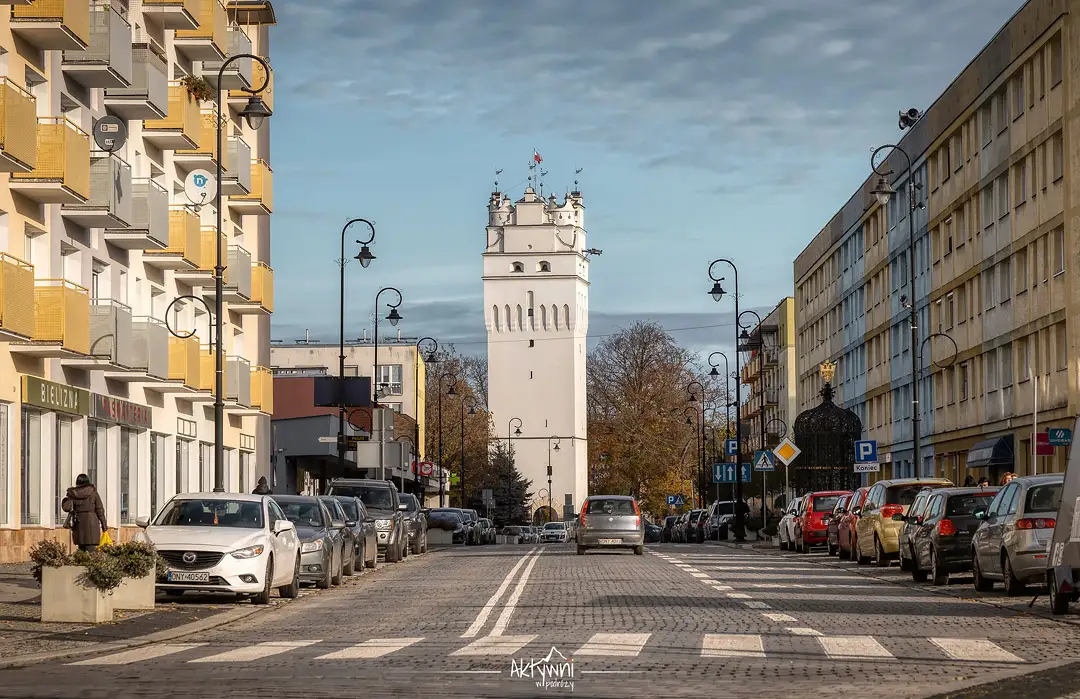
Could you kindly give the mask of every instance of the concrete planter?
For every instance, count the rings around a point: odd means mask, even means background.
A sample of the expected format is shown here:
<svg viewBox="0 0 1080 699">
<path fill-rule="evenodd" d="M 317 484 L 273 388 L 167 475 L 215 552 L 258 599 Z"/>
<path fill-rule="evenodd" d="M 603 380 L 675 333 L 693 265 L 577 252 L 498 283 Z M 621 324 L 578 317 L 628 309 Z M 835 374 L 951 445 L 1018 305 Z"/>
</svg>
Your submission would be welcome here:
<svg viewBox="0 0 1080 699">
<path fill-rule="evenodd" d="M 113 618 L 113 596 L 90 586 L 84 586 L 78 579 L 85 572 L 85 568 L 80 566 L 64 566 L 58 568 L 44 567 L 42 571 L 41 622 L 94 623 L 110 622 Z"/>
<path fill-rule="evenodd" d="M 125 578 L 120 585 L 111 593 L 113 609 L 128 610 L 151 610 L 155 608 L 155 596 L 156 590 L 155 575 L 154 572 L 142 578 Z"/>
</svg>

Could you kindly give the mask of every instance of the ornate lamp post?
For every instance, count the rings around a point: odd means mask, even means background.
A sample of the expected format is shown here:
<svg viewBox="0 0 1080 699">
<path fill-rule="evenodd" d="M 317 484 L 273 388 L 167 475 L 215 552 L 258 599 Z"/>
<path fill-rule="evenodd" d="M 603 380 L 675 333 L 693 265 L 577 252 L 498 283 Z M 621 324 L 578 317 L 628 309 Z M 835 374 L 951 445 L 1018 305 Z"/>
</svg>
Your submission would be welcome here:
<svg viewBox="0 0 1080 699">
<path fill-rule="evenodd" d="M 460 453 L 459 480 L 461 507 L 467 508 L 465 477 L 465 430 L 466 414 L 470 415 L 477 415 L 476 409 L 477 402 L 472 396 L 462 396 L 460 403 L 461 422 L 460 423 Z M 448 391 L 448 395 L 453 395 L 456 393 L 453 384 Z M 468 411 L 466 412 L 466 406 L 468 406 Z"/>
<path fill-rule="evenodd" d="M 414 411 L 416 415 L 414 422 L 414 443 L 416 446 L 418 462 L 420 458 L 421 442 L 419 432 L 419 366 L 421 359 L 422 345 L 427 342 L 431 343 L 433 347 L 424 360 L 426 362 L 437 363 L 438 341 L 431 337 L 422 337 L 416 343 L 416 355 L 414 365 Z M 414 478 L 419 481 L 420 476 L 418 468 Z"/>
<path fill-rule="evenodd" d="M 552 499 L 552 476 L 553 474 L 551 460 L 551 454 L 552 448 L 557 452 L 560 450 L 561 439 L 557 436 L 552 436 L 548 438 L 548 454 L 547 477 L 548 489 L 547 487 L 548 497 L 548 505 L 549 517 L 551 512 L 553 512 Z M 552 446 L 552 440 L 556 441 L 553 448 Z"/>
<path fill-rule="evenodd" d="M 345 433 L 346 411 L 345 384 L 345 269 L 347 262 L 345 255 L 345 239 L 347 231 L 353 224 L 360 223 L 366 224 L 370 229 L 370 236 L 363 240 L 355 241 L 362 246 L 360 252 L 353 258 L 359 261 L 362 267 L 367 268 L 375 257 L 368 246 L 375 240 L 375 228 L 373 223 L 363 218 L 356 218 L 347 222 L 341 232 L 340 285 L 339 341 L 339 364 L 338 385 L 339 413 L 337 446 L 338 444 L 338 464 L 340 473 L 344 476 L 346 447 Z"/>
<path fill-rule="evenodd" d="M 385 318 L 395 327 L 402 318 L 397 309 L 401 304 L 403 299 L 400 291 L 393 287 L 384 287 L 377 292 L 375 299 L 374 346 L 374 366 L 372 386 L 373 395 L 372 408 L 378 408 L 378 383 L 379 373 L 378 352 L 379 348 L 378 325 L 379 321 L 378 312 L 379 299 L 384 292 L 391 292 L 397 295 L 397 303 L 388 303 L 389 312 Z M 382 439 L 379 443 L 379 466 L 380 480 L 385 477 L 383 462 Z"/>
<path fill-rule="evenodd" d="M 706 420 L 705 413 L 706 407 L 704 386 L 700 382 L 693 380 L 687 386 L 687 391 L 689 395 L 688 402 L 693 404 L 697 400 L 693 390 L 696 385 L 701 394 L 699 445 L 699 452 L 698 475 L 696 479 L 698 484 L 698 494 L 700 507 L 705 508 L 705 503 L 704 490 L 701 486 L 705 469 L 705 461 L 706 441 L 705 430 Z"/>
<path fill-rule="evenodd" d="M 505 526 L 509 526 L 512 514 L 512 477 L 513 473 L 512 452 L 512 436 L 521 436 L 521 431 L 520 429 L 523 424 L 521 418 L 513 417 L 508 422 L 508 439 L 507 462 L 507 520 Z M 514 422 L 518 424 L 514 428 Z M 511 429 L 513 429 L 513 433 L 511 435 Z"/>
<path fill-rule="evenodd" d="M 443 475 L 443 425 L 442 414 L 443 394 L 442 387 L 444 378 L 451 378 L 450 390 L 453 391 L 453 386 L 457 379 L 455 375 L 447 372 L 442 374 L 439 378 L 438 386 L 439 390 L 438 411 L 438 447 L 439 489 L 440 507 L 446 507 L 446 484 Z M 457 395 L 453 393 L 449 395 Z"/>
</svg>

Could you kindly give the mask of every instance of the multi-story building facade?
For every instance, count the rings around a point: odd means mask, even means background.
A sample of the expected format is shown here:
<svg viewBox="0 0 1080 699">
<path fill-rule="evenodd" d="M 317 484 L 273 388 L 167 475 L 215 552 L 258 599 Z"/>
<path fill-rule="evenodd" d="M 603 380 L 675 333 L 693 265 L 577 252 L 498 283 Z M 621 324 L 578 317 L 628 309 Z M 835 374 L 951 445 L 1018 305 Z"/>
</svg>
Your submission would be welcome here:
<svg viewBox="0 0 1080 699">
<path fill-rule="evenodd" d="M 899 142 L 913 160 L 916 184 L 915 233 L 915 290 L 910 289 L 907 178 L 903 156 L 891 155 L 892 185 L 898 192 L 885 207 L 873 202 L 871 177 L 795 261 L 800 409 L 813 405 L 821 385 L 816 366 L 827 357 L 837 361 L 838 400 L 860 414 L 867 438 L 878 440 L 883 477 L 936 474 L 962 482 L 968 476 L 997 478 L 1008 470 L 1022 474 L 1064 469 L 1065 449 L 1035 458 L 1032 433 L 1051 427 L 1071 427 L 1080 393 L 1075 351 L 1080 297 L 1069 280 L 1077 268 L 1077 230 L 1068 185 L 1075 176 L 1066 155 L 1075 116 L 1065 109 L 1080 87 L 1080 72 L 1067 68 L 1080 45 L 1076 25 L 1080 3 L 1075 0 L 1032 0 L 1023 6 Z M 920 353 L 921 465 L 912 463 L 912 350 Z M 919 346 L 911 347 L 909 312 L 901 297 L 914 301 L 918 316 Z"/>
<path fill-rule="evenodd" d="M 791 430 L 796 412 L 796 363 L 794 298 L 786 297 L 753 327 L 748 332 L 748 337 L 740 342 L 740 348 L 746 350 L 748 358 L 740 371 L 740 381 L 750 389 L 740 410 L 743 424 L 751 428 L 744 435 L 744 450 L 750 453 L 763 449 L 762 432 L 765 436 L 765 447 L 772 448 Z"/>
<path fill-rule="evenodd" d="M 252 61 L 236 61 L 217 86 L 218 69 L 229 54 L 251 53 L 269 58 L 269 30 L 276 20 L 269 1 L 236 0 L 30 0 L 0 7 L 0 210 L 0 560 L 25 560 L 30 546 L 45 538 L 62 537 L 60 499 L 79 473 L 89 474 L 104 500 L 108 524 L 130 537 L 136 517 L 151 516 L 176 491 L 210 490 L 214 485 L 213 420 L 214 355 L 208 348 L 213 324 L 215 243 L 222 245 L 226 263 L 223 349 L 226 353 L 225 485 L 228 490 L 249 490 L 268 461 L 272 385 L 269 366 L 269 316 L 273 308 L 273 272 L 269 266 L 272 189 L 268 125 L 255 132 L 237 116 L 247 100 L 243 91 L 273 77 Z M 213 201 L 196 208 L 184 196 L 184 180 L 193 168 L 215 171 L 218 161 L 226 168 L 222 183 L 224 229 L 218 242 Z M 126 143 L 116 152 L 104 152 L 91 135 L 99 118 L 117 116 L 127 125 Z M 220 88 L 226 146 L 217 153 L 212 93 L 206 88 Z M 180 334 L 195 333 L 186 339 L 171 336 L 165 320 Z M 272 86 L 262 94 L 272 110 Z"/>
</svg>

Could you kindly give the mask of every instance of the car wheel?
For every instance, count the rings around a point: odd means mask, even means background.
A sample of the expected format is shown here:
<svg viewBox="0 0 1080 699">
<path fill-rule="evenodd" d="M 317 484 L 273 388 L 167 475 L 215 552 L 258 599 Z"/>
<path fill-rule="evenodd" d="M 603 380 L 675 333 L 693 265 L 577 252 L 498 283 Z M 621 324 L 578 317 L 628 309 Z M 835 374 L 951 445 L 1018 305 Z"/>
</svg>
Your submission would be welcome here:
<svg viewBox="0 0 1080 699">
<path fill-rule="evenodd" d="M 889 566 L 890 562 L 884 551 L 879 539 L 875 536 L 874 542 L 875 546 L 875 553 L 874 562 L 877 567 L 884 568 Z"/>
<path fill-rule="evenodd" d="M 902 571 L 911 571 L 911 561 L 904 554 L 904 549 L 905 547 L 901 544 L 899 548 L 899 554 L 898 552 L 900 567 Z"/>
<path fill-rule="evenodd" d="M 343 564 L 344 553 L 343 548 L 339 553 L 337 560 L 337 564 L 334 568 L 334 573 L 331 580 L 333 585 L 338 586 L 342 585 L 343 572 L 344 562 Z"/>
<path fill-rule="evenodd" d="M 643 555 L 644 551 L 644 547 L 643 545 L 639 545 L 634 547 L 634 554 L 639 556 Z"/>
<path fill-rule="evenodd" d="M 848 560 L 850 557 L 850 551 L 844 548 L 840 541 L 838 536 L 838 542 L 837 546 L 838 552 L 838 558 L 841 560 Z"/>
<path fill-rule="evenodd" d="M 1066 615 L 1069 611 L 1070 600 L 1069 597 L 1061 594 L 1057 587 L 1055 577 L 1052 570 L 1047 572 L 1047 585 L 1049 589 L 1050 605 L 1052 614 L 1057 615 Z"/>
<path fill-rule="evenodd" d="M 428 539 L 426 530 L 423 534 L 423 541 L 422 545 L 420 549 L 420 553 L 426 553 L 428 549 Z M 494 543 L 493 541 L 490 543 Z"/>
<path fill-rule="evenodd" d="M 972 556 L 973 586 L 976 592 L 988 592 L 994 589 L 994 581 L 987 579 L 983 576 L 977 555 L 973 551 Z"/>
<path fill-rule="evenodd" d="M 932 584 L 935 586 L 942 586 L 947 585 L 949 577 L 948 572 L 940 568 L 940 562 L 935 550 L 931 549 L 930 554 L 931 572 Z"/>
<path fill-rule="evenodd" d="M 299 556 L 296 558 L 292 580 L 288 585 L 278 588 L 279 596 L 288 599 L 294 599 L 299 596 L 300 586 L 299 572 L 301 567 L 300 560 Z"/>
<path fill-rule="evenodd" d="M 923 583 L 927 581 L 928 577 L 928 573 L 920 568 L 919 562 L 917 558 L 913 558 L 910 566 L 911 570 L 912 578 L 914 582 Z"/>
<path fill-rule="evenodd" d="M 267 605 L 270 601 L 274 569 L 272 557 L 267 562 L 264 586 L 262 591 L 252 597 L 253 604 L 260 605 Z"/>
<path fill-rule="evenodd" d="M 347 576 L 351 576 L 355 575 L 355 565 L 357 558 L 355 549 L 348 558 L 347 564 L 343 562 L 343 575 Z"/>
<path fill-rule="evenodd" d="M 329 589 L 332 584 L 333 555 L 331 554 L 328 561 L 324 561 L 324 573 L 323 578 L 316 583 L 316 587 L 319 589 Z"/>
<path fill-rule="evenodd" d="M 1004 588 L 1007 595 L 1013 597 L 1023 594 L 1026 588 L 1026 584 L 1018 579 L 1016 577 L 1012 567 L 1010 558 L 1006 552 L 1002 552 L 1002 566 L 1004 582 Z"/>
<path fill-rule="evenodd" d="M 580 546 L 577 546 L 577 555 L 584 555 L 585 553 L 585 548 L 586 547 L 578 545 Z"/>
</svg>

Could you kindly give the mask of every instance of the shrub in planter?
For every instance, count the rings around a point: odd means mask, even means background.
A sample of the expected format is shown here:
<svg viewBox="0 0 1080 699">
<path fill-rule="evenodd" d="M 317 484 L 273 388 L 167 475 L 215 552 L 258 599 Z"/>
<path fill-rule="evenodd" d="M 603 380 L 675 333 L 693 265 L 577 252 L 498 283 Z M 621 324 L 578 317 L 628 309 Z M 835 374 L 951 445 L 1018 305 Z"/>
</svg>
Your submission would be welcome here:
<svg viewBox="0 0 1080 699">
<path fill-rule="evenodd" d="M 30 550 L 30 557 L 33 562 L 32 575 L 40 584 L 42 580 L 42 569 L 45 567 L 58 568 L 68 564 L 69 555 L 67 546 L 55 540 L 46 540 L 39 543 Z"/>
<path fill-rule="evenodd" d="M 155 605 L 156 580 L 168 566 L 150 543 L 139 541 L 126 542 L 102 548 L 104 554 L 113 558 L 123 574 L 123 582 L 113 593 L 113 606 L 118 609 L 131 610 L 140 610 L 153 609 Z"/>
<path fill-rule="evenodd" d="M 761 517 L 750 517 L 745 520 L 745 526 L 748 531 L 752 531 L 756 532 L 761 529 L 763 523 Z"/>
<path fill-rule="evenodd" d="M 111 593 L 123 582 L 123 573 L 116 559 L 100 551 L 78 551 L 68 556 L 65 545 L 48 541 L 40 543 L 31 550 L 35 577 L 41 581 L 42 589 L 41 620 L 47 622 L 99 623 L 112 620 L 113 611 Z"/>
</svg>

